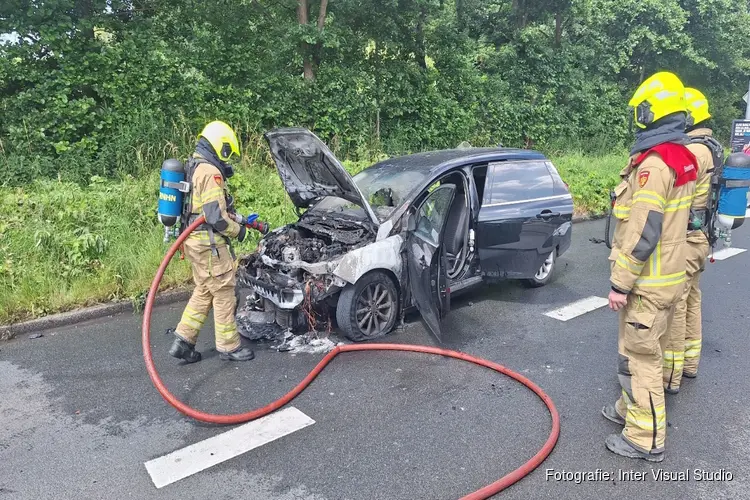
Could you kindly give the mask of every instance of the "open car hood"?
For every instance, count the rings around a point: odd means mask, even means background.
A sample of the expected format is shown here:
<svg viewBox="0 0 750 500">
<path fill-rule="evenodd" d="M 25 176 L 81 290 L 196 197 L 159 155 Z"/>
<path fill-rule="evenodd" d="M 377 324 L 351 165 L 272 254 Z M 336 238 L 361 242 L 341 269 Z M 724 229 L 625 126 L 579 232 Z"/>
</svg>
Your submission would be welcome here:
<svg viewBox="0 0 750 500">
<path fill-rule="evenodd" d="M 379 222 L 371 207 L 349 174 L 328 148 L 315 134 L 304 128 L 281 128 L 267 132 L 264 136 L 270 147 L 271 154 L 282 182 L 293 203 L 299 208 L 307 208 L 316 199 L 327 196 L 339 197 L 362 207 L 375 225 L 379 227 Z"/>
</svg>

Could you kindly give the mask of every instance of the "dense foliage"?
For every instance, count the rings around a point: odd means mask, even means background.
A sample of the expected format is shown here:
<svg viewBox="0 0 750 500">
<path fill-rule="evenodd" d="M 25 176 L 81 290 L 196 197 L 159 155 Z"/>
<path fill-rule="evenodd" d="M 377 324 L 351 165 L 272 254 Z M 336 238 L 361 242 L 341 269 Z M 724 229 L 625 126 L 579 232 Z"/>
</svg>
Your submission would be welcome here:
<svg viewBox="0 0 750 500">
<path fill-rule="evenodd" d="M 257 133 L 282 124 L 312 127 L 344 157 L 364 159 L 379 151 L 387 154 L 453 146 L 464 140 L 477 144 L 528 146 L 551 150 L 609 148 L 629 140 L 625 100 L 645 75 L 663 69 L 675 71 L 689 84 L 705 91 L 711 100 L 719 132 L 726 134 L 731 120 L 739 115 L 750 69 L 750 13 L 746 0 L 218 0 L 2 0 L 0 10 L 0 116 L 0 184 L 21 185 L 39 176 L 87 183 L 91 176 L 137 175 L 157 168 L 164 156 L 183 151 L 205 119 L 221 118 L 241 127 L 245 141 L 257 141 Z"/>
</svg>

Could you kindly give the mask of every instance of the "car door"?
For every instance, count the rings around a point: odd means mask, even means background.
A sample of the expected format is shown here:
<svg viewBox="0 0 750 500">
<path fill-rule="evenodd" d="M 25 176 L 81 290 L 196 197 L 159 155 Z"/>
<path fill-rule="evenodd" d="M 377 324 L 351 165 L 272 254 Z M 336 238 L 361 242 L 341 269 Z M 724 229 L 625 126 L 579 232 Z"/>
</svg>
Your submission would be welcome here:
<svg viewBox="0 0 750 500">
<path fill-rule="evenodd" d="M 565 195 L 555 195 L 553 179 L 548 170 L 544 160 L 498 162 L 489 164 L 482 206 L 479 211 L 477 237 L 482 275 L 489 278 L 520 279 L 533 277 L 554 248 L 553 234 L 560 222 L 561 213 L 555 207 L 555 198 Z"/>
<path fill-rule="evenodd" d="M 450 290 L 447 285 L 447 272 L 443 253 L 441 250 L 446 220 L 455 196 L 455 185 L 447 184 L 438 187 L 430 193 L 412 214 L 413 219 L 408 226 L 410 230 L 407 239 L 407 267 L 411 293 L 427 329 L 442 343 L 441 320 L 450 310 Z"/>
</svg>

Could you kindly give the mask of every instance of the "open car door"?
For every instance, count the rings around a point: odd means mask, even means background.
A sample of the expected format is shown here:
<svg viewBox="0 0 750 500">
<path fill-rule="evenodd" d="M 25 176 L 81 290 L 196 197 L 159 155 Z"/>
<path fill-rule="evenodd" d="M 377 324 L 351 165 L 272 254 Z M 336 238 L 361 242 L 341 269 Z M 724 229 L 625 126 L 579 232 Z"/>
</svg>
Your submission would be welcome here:
<svg viewBox="0 0 750 500">
<path fill-rule="evenodd" d="M 411 217 L 407 242 L 407 266 L 411 291 L 416 305 L 428 330 L 442 343 L 442 337 L 440 323 L 450 309 L 450 290 L 447 285 L 448 280 L 442 245 L 445 223 L 455 195 L 455 185 L 446 184 L 437 188 L 428 195 Z"/>
</svg>

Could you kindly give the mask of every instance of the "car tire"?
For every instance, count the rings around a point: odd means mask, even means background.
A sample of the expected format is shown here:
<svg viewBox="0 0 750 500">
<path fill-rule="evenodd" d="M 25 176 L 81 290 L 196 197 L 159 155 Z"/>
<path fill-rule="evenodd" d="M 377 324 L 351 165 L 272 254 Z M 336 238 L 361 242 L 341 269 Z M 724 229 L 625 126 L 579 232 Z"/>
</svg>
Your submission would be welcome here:
<svg viewBox="0 0 750 500">
<path fill-rule="evenodd" d="M 336 318 L 338 326 L 346 337 L 355 342 L 360 342 L 375 339 L 386 335 L 392 331 L 394 327 L 399 314 L 399 296 L 397 288 L 390 276 L 381 271 L 372 271 L 361 278 L 353 285 L 347 285 L 340 293 L 336 309 Z M 371 311 L 363 311 L 368 305 L 370 308 L 377 307 L 381 315 L 373 317 Z M 359 327 L 362 322 L 364 327 Z"/>
<path fill-rule="evenodd" d="M 537 273 L 534 277 L 523 281 L 525 285 L 532 288 L 536 288 L 544 286 L 552 280 L 556 266 L 557 249 L 554 249 L 547 257 Z"/>
</svg>

